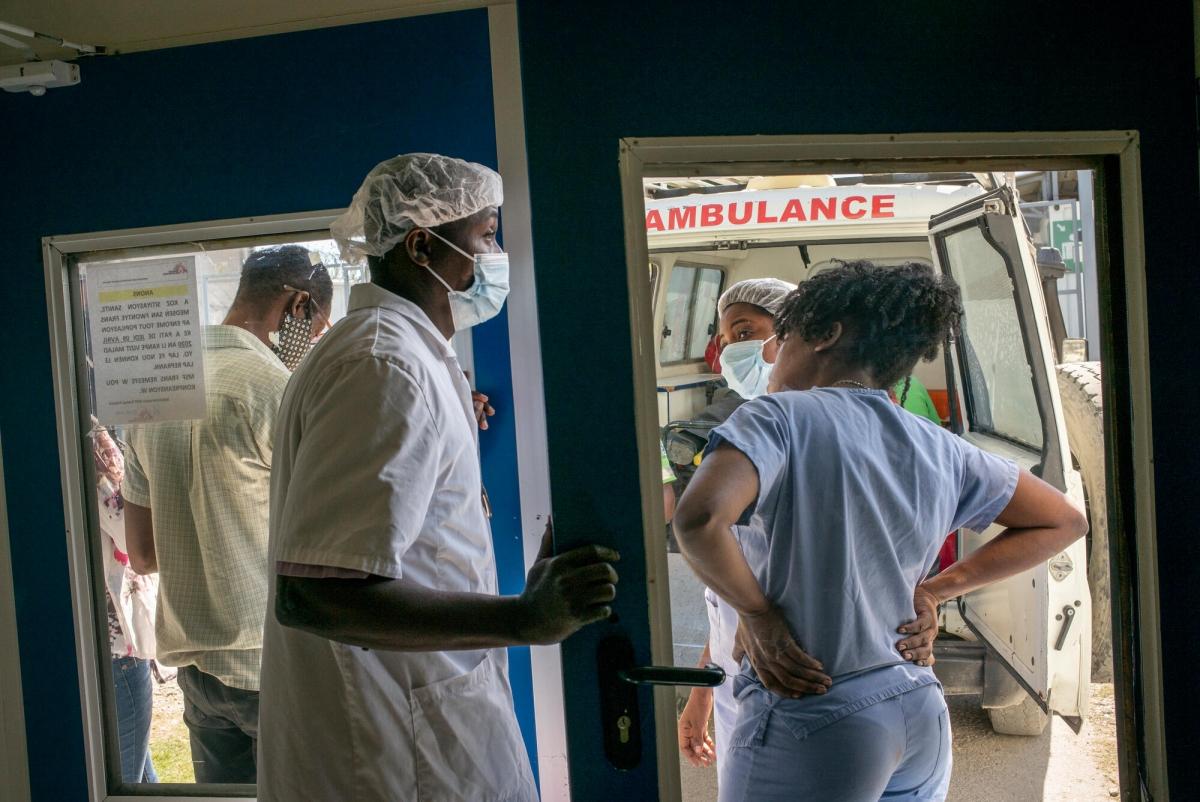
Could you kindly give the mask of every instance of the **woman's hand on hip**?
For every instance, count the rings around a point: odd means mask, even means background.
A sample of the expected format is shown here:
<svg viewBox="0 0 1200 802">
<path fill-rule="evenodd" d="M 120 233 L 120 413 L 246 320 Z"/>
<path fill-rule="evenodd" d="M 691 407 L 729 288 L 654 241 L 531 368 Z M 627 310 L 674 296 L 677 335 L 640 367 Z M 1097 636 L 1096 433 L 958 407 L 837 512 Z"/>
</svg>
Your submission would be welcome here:
<svg viewBox="0 0 1200 802">
<path fill-rule="evenodd" d="M 740 614 L 734 658 L 739 661 L 743 655 L 748 657 L 760 680 L 767 689 L 782 696 L 794 698 L 812 694 L 823 694 L 832 684 L 831 678 L 823 672 L 822 664 L 802 650 L 795 640 L 784 615 L 777 607 L 771 606 L 764 612 L 752 615 Z"/>
<path fill-rule="evenodd" d="M 915 619 L 900 626 L 897 631 L 905 637 L 896 644 L 897 650 L 905 660 L 924 666 L 934 665 L 933 645 L 938 633 L 938 609 L 940 605 L 940 599 L 922 583 L 917 586 L 914 592 L 913 606 L 916 613 Z"/>
</svg>

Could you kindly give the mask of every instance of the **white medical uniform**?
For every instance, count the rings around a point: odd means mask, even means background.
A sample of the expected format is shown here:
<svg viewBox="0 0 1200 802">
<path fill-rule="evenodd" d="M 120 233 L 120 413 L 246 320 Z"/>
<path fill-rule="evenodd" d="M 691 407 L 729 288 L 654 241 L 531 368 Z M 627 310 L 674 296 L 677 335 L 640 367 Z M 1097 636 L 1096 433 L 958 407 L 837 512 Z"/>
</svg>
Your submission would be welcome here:
<svg viewBox="0 0 1200 802">
<path fill-rule="evenodd" d="M 419 307 L 371 283 L 353 287 L 348 313 L 310 353 L 290 381 L 279 415 L 272 478 L 270 540 L 272 566 L 311 566 L 401 579 L 436 590 L 496 594 L 497 584 L 490 532 L 483 504 L 476 427 L 468 384 L 449 344 Z M 266 616 L 260 706 L 259 799 L 280 802 L 299 800 L 469 800 L 473 802 L 537 800 L 537 792 L 515 716 L 504 649 L 406 653 L 350 646 L 280 625 L 273 614 Z"/>
<path fill-rule="evenodd" d="M 726 671 L 727 681 L 713 689 L 713 711 L 718 771 L 725 764 L 721 756 L 729 748 L 737 715 L 737 702 L 733 690 L 734 678 L 740 673 L 741 667 L 732 657 L 738 623 L 738 613 L 709 588 L 705 588 L 704 594 L 709 626 L 708 643 L 711 661 Z"/>
</svg>

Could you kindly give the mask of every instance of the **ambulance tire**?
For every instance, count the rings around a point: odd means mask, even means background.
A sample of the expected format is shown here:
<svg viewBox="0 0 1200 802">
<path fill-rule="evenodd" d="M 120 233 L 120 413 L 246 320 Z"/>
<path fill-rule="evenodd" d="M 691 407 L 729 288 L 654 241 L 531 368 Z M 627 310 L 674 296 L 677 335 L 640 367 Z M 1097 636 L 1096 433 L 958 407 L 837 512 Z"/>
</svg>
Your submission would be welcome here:
<svg viewBox="0 0 1200 802">
<path fill-rule="evenodd" d="M 1027 694 L 1019 704 L 1002 708 L 991 708 L 987 710 L 993 730 L 1000 734 L 1019 736 L 1038 736 L 1044 731 L 1049 720 L 1049 715 Z"/>
<path fill-rule="evenodd" d="M 1059 365 L 1058 370 L 1059 386 L 1070 449 L 1080 472 L 1085 492 L 1090 529 L 1088 540 L 1088 581 L 1092 605 L 1092 682 L 1109 682 L 1113 681 L 1112 664 L 1111 580 L 1107 518 L 1101 365 L 1098 361 Z"/>
</svg>

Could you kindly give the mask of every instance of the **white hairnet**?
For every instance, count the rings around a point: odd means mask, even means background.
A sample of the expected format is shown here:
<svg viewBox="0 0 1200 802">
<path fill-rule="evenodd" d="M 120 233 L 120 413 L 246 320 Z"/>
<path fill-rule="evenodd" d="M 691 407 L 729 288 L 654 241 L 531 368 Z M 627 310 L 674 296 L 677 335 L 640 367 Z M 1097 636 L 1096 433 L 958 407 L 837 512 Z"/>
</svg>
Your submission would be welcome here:
<svg viewBox="0 0 1200 802">
<path fill-rule="evenodd" d="M 760 278 L 740 281 L 728 288 L 718 300 L 718 316 L 723 315 L 728 306 L 738 303 L 747 303 L 761 307 L 773 315 L 777 314 L 786 296 L 797 289 L 797 285 L 775 278 Z"/>
<path fill-rule="evenodd" d="M 358 262 L 367 256 L 384 256 L 415 227 L 432 227 L 468 217 L 488 207 L 501 205 L 503 198 L 502 180 L 499 174 L 486 166 L 436 154 L 414 153 L 397 156 L 380 163 L 367 174 L 346 212 L 330 224 L 330 231 L 346 262 Z"/>
</svg>

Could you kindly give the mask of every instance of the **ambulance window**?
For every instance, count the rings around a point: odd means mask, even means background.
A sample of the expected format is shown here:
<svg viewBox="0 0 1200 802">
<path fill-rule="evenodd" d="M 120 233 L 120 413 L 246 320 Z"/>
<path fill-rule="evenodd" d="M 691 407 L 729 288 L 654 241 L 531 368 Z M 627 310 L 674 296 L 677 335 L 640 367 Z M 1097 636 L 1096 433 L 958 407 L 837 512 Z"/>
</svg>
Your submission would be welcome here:
<svg viewBox="0 0 1200 802">
<path fill-rule="evenodd" d="M 1011 275 L 1005 258 L 985 237 L 980 228 L 971 226 L 950 234 L 945 238 L 946 260 L 961 289 L 964 312 L 958 347 L 965 377 L 968 412 L 972 430 L 994 433 L 1041 451 L 1043 443 L 1042 425 Z"/>
<path fill-rule="evenodd" d="M 716 304 L 723 285 L 724 273 L 718 268 L 677 262 L 671 269 L 668 281 L 661 336 L 660 362 L 663 366 L 702 360 L 709 340 L 716 329 Z"/>
<path fill-rule="evenodd" d="M 694 299 L 692 305 L 694 319 L 689 331 L 688 354 L 689 359 L 702 359 L 709 341 L 716 330 L 716 313 L 717 303 L 721 290 L 723 275 L 721 271 L 713 269 L 701 269 L 698 274 Z"/>
</svg>

